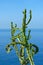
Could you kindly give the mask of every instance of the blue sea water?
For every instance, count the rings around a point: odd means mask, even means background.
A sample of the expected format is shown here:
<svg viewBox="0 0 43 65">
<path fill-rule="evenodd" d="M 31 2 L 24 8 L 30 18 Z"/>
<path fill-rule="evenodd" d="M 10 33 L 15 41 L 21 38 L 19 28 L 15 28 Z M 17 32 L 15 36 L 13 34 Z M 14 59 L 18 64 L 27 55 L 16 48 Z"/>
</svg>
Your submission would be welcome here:
<svg viewBox="0 0 43 65">
<path fill-rule="evenodd" d="M 16 54 L 14 49 L 8 54 L 7 54 L 5 49 L 6 45 L 10 43 L 11 39 L 10 40 L 11 36 L 11 31 L 6 29 L 7 30 L 2 29 L 4 30 L 0 30 L 0 65 L 20 65 L 19 59 L 18 58 Z M 31 30 L 31 37 L 30 42 L 34 43 L 35 44 L 39 47 L 39 51 L 34 57 L 34 61 L 35 65 L 43 65 L 43 30 Z"/>
</svg>

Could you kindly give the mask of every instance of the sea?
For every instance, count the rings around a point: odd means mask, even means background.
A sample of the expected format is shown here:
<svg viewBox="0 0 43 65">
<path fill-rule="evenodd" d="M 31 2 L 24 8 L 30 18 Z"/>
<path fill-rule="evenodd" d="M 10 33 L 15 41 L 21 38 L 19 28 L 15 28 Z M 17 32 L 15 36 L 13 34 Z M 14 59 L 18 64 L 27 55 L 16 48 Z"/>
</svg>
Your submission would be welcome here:
<svg viewBox="0 0 43 65">
<path fill-rule="evenodd" d="M 9 53 L 7 53 L 5 48 L 7 47 L 5 46 L 11 42 L 11 30 L 9 29 L 0 29 L 0 65 L 20 65 L 20 64 L 17 54 L 16 56 L 16 51 L 14 49 Z M 43 29 L 31 29 L 31 39 L 29 41 L 32 43 L 36 44 L 38 46 L 39 50 L 40 51 L 36 54 L 34 56 L 33 61 L 34 59 L 34 64 L 37 65 L 43 65 Z M 28 65 L 30 65 L 29 63 Z"/>
</svg>

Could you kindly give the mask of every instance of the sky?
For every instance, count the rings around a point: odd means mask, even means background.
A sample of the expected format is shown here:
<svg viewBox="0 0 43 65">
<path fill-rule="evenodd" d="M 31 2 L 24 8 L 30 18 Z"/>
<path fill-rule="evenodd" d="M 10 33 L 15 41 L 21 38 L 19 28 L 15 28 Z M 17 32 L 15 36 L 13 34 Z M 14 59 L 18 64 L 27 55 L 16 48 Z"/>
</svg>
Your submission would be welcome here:
<svg viewBox="0 0 43 65">
<path fill-rule="evenodd" d="M 31 8 L 32 12 L 32 19 L 29 25 L 28 26 L 29 28 L 36 29 L 43 29 L 43 0 L 0 0 L 0 29 L 10 29 L 11 27 L 10 28 L 11 20 L 15 25 L 16 23 L 18 27 L 21 27 L 22 25 L 23 13 L 22 13 L 25 8 L 27 11 L 27 20 L 28 22 L 29 15 L 29 11 Z"/>
</svg>

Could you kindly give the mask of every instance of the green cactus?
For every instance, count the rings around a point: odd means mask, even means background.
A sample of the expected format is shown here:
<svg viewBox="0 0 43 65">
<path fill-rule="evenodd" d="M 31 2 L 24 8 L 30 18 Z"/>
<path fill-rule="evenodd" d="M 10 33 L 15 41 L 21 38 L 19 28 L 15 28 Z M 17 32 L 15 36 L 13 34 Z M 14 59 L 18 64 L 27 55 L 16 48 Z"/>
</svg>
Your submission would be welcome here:
<svg viewBox="0 0 43 65">
<path fill-rule="evenodd" d="M 33 59 L 34 54 L 35 54 L 39 51 L 38 47 L 34 44 L 28 42 L 31 37 L 30 34 L 31 30 L 28 30 L 28 35 L 26 35 L 26 30 L 27 26 L 30 22 L 32 18 L 32 11 L 30 9 L 30 17 L 27 23 L 26 20 L 26 8 L 23 12 L 24 18 L 23 16 L 22 28 L 17 28 L 17 25 L 14 26 L 12 21 L 11 23 L 11 37 L 12 35 L 11 40 L 12 40 L 11 43 L 6 46 L 6 50 L 8 53 L 12 50 L 14 49 L 10 48 L 10 46 L 13 46 L 19 59 L 21 65 L 28 65 L 26 64 L 30 63 L 30 65 L 35 65 Z M 17 30 L 21 30 L 19 31 L 21 32 L 16 35 L 13 34 L 15 34 Z M 18 49 L 18 45 L 17 47 L 18 43 L 20 45 L 20 49 Z M 17 40 L 17 41 L 16 42 L 16 40 Z"/>
</svg>

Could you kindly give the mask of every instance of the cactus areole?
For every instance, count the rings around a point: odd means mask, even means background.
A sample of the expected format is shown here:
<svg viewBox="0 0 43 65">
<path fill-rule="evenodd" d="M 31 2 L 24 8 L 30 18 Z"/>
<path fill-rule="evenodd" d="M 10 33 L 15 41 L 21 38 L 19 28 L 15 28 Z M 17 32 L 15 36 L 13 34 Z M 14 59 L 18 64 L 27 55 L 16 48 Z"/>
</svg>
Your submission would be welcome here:
<svg viewBox="0 0 43 65">
<path fill-rule="evenodd" d="M 39 51 L 38 47 L 34 44 L 29 42 L 30 38 L 31 38 L 30 34 L 31 30 L 28 30 L 28 35 L 26 35 L 26 29 L 32 18 L 32 13 L 31 9 L 29 13 L 30 15 L 28 21 L 26 23 L 26 11 L 27 13 L 26 8 L 23 12 L 24 17 L 23 18 L 22 27 L 20 28 L 18 28 L 16 24 L 14 27 L 13 22 L 11 22 L 11 43 L 6 46 L 6 50 L 8 53 L 13 49 L 9 46 L 12 46 L 16 52 L 17 55 L 19 59 L 21 65 L 25 65 L 30 64 L 31 65 L 35 65 L 33 60 L 33 56 Z M 17 30 L 21 31 L 15 35 L 15 34 Z M 19 49 L 17 45 L 18 45 L 19 43 L 20 47 Z"/>
</svg>

